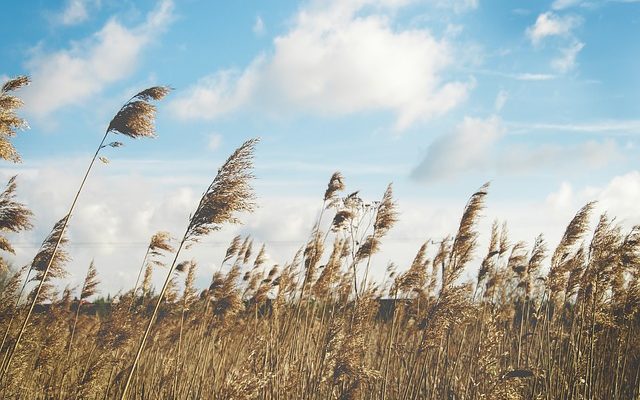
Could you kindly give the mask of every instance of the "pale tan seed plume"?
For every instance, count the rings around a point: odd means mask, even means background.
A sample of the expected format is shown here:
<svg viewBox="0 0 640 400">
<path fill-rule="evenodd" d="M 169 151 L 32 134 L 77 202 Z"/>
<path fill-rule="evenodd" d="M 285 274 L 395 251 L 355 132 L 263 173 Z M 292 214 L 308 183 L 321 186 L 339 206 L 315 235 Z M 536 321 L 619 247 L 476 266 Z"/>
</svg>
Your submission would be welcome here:
<svg viewBox="0 0 640 400">
<path fill-rule="evenodd" d="M 341 255 L 345 241 L 344 239 L 336 238 L 333 245 L 333 249 L 326 264 L 314 285 L 313 289 L 313 293 L 320 298 L 327 298 L 332 288 L 337 282 L 341 265 Z"/>
<path fill-rule="evenodd" d="M 214 290 L 213 295 L 214 297 L 213 312 L 218 318 L 224 321 L 236 315 L 242 309 L 242 302 L 241 295 L 237 287 L 237 281 L 240 274 L 240 268 L 235 264 L 228 272 L 219 287 Z"/>
<path fill-rule="evenodd" d="M 245 249 L 245 251 L 243 255 L 243 259 L 242 260 L 243 264 L 247 264 L 252 254 L 253 248 L 253 239 L 251 239 L 248 243 Z"/>
<path fill-rule="evenodd" d="M 380 247 L 380 242 L 378 238 L 373 235 L 368 235 L 365 239 L 364 243 L 359 246 L 356 254 L 356 258 L 357 262 L 359 262 L 366 259 L 377 252 Z"/>
<path fill-rule="evenodd" d="M 251 238 L 250 236 L 246 236 L 240 247 L 235 255 L 237 256 L 236 262 L 243 259 L 244 255 L 247 250 L 247 248 L 249 245 Z"/>
<path fill-rule="evenodd" d="M 241 222 L 235 214 L 243 212 L 252 212 L 255 208 L 255 196 L 250 183 L 254 177 L 252 172 L 254 148 L 259 139 L 251 139 L 242 144 L 226 161 L 203 196 L 199 205 L 192 217 L 188 227 L 186 237 L 187 241 L 197 241 L 199 237 L 221 229 L 222 225 L 226 223 L 235 224 Z"/>
<path fill-rule="evenodd" d="M 430 281 L 428 285 L 428 294 L 435 294 L 436 287 L 438 279 L 438 272 L 440 272 L 440 278 L 443 279 L 446 267 L 446 262 L 449 257 L 451 250 L 451 237 L 447 235 L 439 244 L 438 251 L 434 257 L 432 263 L 432 272 Z"/>
<path fill-rule="evenodd" d="M 524 288 L 525 292 L 525 299 L 529 300 L 532 292 L 532 283 L 539 273 L 542 265 L 542 263 L 547 256 L 547 246 L 542 233 L 536 237 L 527 264 L 526 279 Z"/>
<path fill-rule="evenodd" d="M 591 299 L 598 305 L 604 302 L 607 293 L 611 288 L 611 282 L 616 268 L 620 263 L 620 254 L 619 250 L 623 242 L 624 238 L 621 232 L 621 227 L 613 219 L 609 219 L 606 213 L 601 215 L 589 247 L 589 261 L 582 278 L 581 284 L 583 291 L 583 298 L 587 299 Z"/>
<path fill-rule="evenodd" d="M 31 80 L 26 76 L 19 76 L 5 82 L 0 90 L 0 158 L 16 163 L 22 161 L 19 154 L 9 139 L 15 136 L 17 130 L 23 130 L 28 128 L 27 122 L 16 114 L 17 109 L 23 106 L 23 101 L 11 93 L 29 84 Z"/>
<path fill-rule="evenodd" d="M 151 291 L 151 281 L 153 272 L 153 268 L 151 263 L 147 263 L 146 268 L 145 266 L 144 274 L 141 286 L 143 298 L 149 295 Z"/>
<path fill-rule="evenodd" d="M 507 223 L 508 222 L 504 221 L 501 228 L 500 234 L 498 254 L 500 256 L 502 256 L 507 252 L 511 245 L 509 241 L 509 233 Z"/>
<path fill-rule="evenodd" d="M 520 280 L 524 279 L 527 269 L 528 255 L 526 251 L 527 244 L 523 241 L 517 241 L 513 246 L 511 252 L 507 261 L 507 269 L 511 270 Z"/>
<path fill-rule="evenodd" d="M 232 240 L 226 251 L 225 256 L 221 265 L 222 266 L 223 265 L 236 255 L 240 249 L 242 240 L 241 235 L 236 235 Z"/>
<path fill-rule="evenodd" d="M 384 237 L 397 221 L 398 217 L 397 205 L 393 198 L 392 184 L 389 184 L 386 189 L 382 199 L 377 208 L 376 216 L 374 226 L 375 235 L 379 238 Z"/>
<path fill-rule="evenodd" d="M 406 292 L 410 292 L 416 289 L 422 289 L 426 286 L 427 272 L 427 265 L 429 261 L 426 258 L 426 253 L 429 241 L 422 244 L 408 270 L 396 279 L 393 291 Z"/>
<path fill-rule="evenodd" d="M 196 300 L 197 296 L 197 291 L 194 285 L 195 281 L 195 273 L 197 268 L 197 264 L 195 260 L 190 260 L 187 264 L 185 268 L 185 276 L 184 287 L 182 297 L 182 301 L 186 309 Z"/>
<path fill-rule="evenodd" d="M 362 291 L 366 289 L 371 260 L 371 256 L 379 250 L 381 238 L 385 236 L 397 220 L 398 213 L 397 210 L 397 205 L 393 199 L 392 183 L 390 183 L 386 189 L 382 199 L 376 208 L 375 219 L 372 233 L 366 237 L 364 242 L 357 250 L 355 258 L 354 271 L 356 267 L 355 264 L 365 259 L 367 259 L 363 280 L 361 286 Z M 354 280 L 354 287 L 356 292 L 356 296 L 358 295 L 356 282 Z"/>
<path fill-rule="evenodd" d="M 583 274 L 585 270 L 585 264 L 586 258 L 584 248 L 582 245 L 571 258 L 567 262 L 568 277 L 566 287 L 564 290 L 566 300 L 570 300 L 577 292 L 580 286 Z M 560 292 L 560 288 L 554 290 L 554 292 Z"/>
<path fill-rule="evenodd" d="M 337 205 L 339 200 L 336 194 L 341 191 L 345 190 L 344 178 L 340 172 L 336 171 L 331 177 L 324 195 L 324 201 L 327 205 L 329 207 Z"/>
<path fill-rule="evenodd" d="M 63 227 L 65 225 L 67 216 L 56 223 L 52 231 L 42 244 L 41 248 L 34 258 L 31 267 L 37 274 L 30 280 L 36 282 L 40 282 L 44 279 L 44 283 L 48 283 L 53 279 L 66 277 L 67 273 L 65 266 L 70 259 L 65 247 L 69 241 L 66 235 L 62 233 Z M 59 245 L 54 257 L 53 251 L 59 240 Z M 45 300 L 45 296 L 38 296 L 37 301 Z M 50 262 L 51 264 L 47 271 L 47 266 Z"/>
<path fill-rule="evenodd" d="M 559 244 L 556 248 L 551 259 L 551 271 L 553 274 L 553 269 L 558 267 L 561 262 L 569 255 L 570 248 L 576 243 L 583 238 L 584 234 L 587 232 L 590 214 L 597 202 L 590 202 L 581 208 L 568 225 L 562 238 Z"/>
<path fill-rule="evenodd" d="M 5 189 L 0 195 L 0 232 L 19 232 L 25 230 L 30 230 L 32 227 L 31 221 L 34 214 L 23 204 L 15 201 L 15 192 L 17 187 L 16 176 L 12 176 L 9 180 Z M 6 237 L 0 235 L 0 250 L 6 251 L 15 255 L 14 249 Z"/>
<path fill-rule="evenodd" d="M 253 296 L 251 300 L 254 304 L 262 304 L 268 299 L 268 295 L 271 290 L 273 286 L 272 282 L 279 270 L 278 265 L 274 265 L 269 271 L 267 275 L 260 283 Z"/>
<path fill-rule="evenodd" d="M 97 277 L 97 271 L 93 259 L 90 263 L 88 271 L 86 276 L 84 282 L 81 292 L 80 299 L 81 301 L 86 299 L 92 296 L 97 293 L 97 288 L 100 283 Z"/>
<path fill-rule="evenodd" d="M 588 228 L 589 216 L 596 202 L 590 202 L 580 209 L 568 225 L 560 242 L 552 255 L 550 271 L 547 277 L 547 287 L 550 291 L 550 297 L 556 301 L 559 299 L 566 287 L 568 276 L 568 263 L 566 262 L 570 255 L 572 247 L 586 234 Z"/>
<path fill-rule="evenodd" d="M 308 290 L 316 278 L 319 262 L 323 255 L 324 251 L 324 235 L 319 229 L 316 224 L 307 243 L 302 254 L 304 257 L 304 272 L 301 292 L 300 294 L 301 298 L 306 294 L 308 294 Z"/>
<path fill-rule="evenodd" d="M 110 122 L 107 132 L 112 132 L 121 134 L 135 139 L 143 137 L 155 137 L 155 122 L 156 106 L 150 103 L 151 100 L 160 100 L 169 93 L 171 89 L 167 87 L 160 86 L 146 89 L 133 96 L 118 112 Z"/>
<path fill-rule="evenodd" d="M 165 231 L 159 231 L 151 237 L 149 246 L 148 246 L 150 253 L 149 255 L 155 256 L 159 256 L 163 255 L 162 251 L 169 253 L 176 251 L 170 243 L 171 239 L 170 233 Z"/>
<path fill-rule="evenodd" d="M 255 260 L 254 263 L 253 269 L 257 269 L 261 267 L 266 261 L 267 259 L 266 248 L 265 244 L 263 244 L 257 255 Z"/>
<path fill-rule="evenodd" d="M 457 234 L 454 238 L 448 262 L 443 275 L 443 288 L 451 285 L 457 280 L 466 264 L 470 261 L 477 244 L 478 233 L 476 229 L 477 222 L 481 211 L 484 207 L 484 201 L 488 191 L 489 183 L 485 183 L 479 190 L 472 195 L 464 210 L 459 226 Z"/>
<path fill-rule="evenodd" d="M 495 268 L 495 257 L 499 252 L 499 246 L 498 248 L 499 240 L 499 225 L 497 220 L 495 220 L 492 225 L 489 247 L 487 253 L 482 262 L 478 272 L 476 285 L 479 287 L 486 277 L 492 274 Z"/>
<path fill-rule="evenodd" d="M 137 277 L 132 293 L 132 299 L 130 307 L 132 307 L 135 302 L 140 278 L 144 271 L 142 286 L 142 291 L 143 297 L 149 293 L 151 282 L 152 270 L 153 266 L 161 266 L 164 264 L 157 258 L 164 256 L 166 252 L 171 253 L 176 251 L 170 243 L 171 239 L 169 232 L 163 231 L 157 231 L 151 238 Z"/>
<path fill-rule="evenodd" d="M 354 219 L 354 213 L 350 210 L 344 209 L 338 211 L 335 215 L 332 221 L 331 228 L 332 232 L 337 232 L 346 229 L 349 225 L 349 223 Z"/>
</svg>

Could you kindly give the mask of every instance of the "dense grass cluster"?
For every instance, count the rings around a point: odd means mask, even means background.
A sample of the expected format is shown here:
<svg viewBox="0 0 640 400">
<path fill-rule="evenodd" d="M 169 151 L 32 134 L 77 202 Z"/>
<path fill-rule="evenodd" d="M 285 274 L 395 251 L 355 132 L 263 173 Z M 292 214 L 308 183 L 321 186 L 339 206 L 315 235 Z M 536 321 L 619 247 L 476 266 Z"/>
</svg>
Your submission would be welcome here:
<svg viewBox="0 0 640 400">
<path fill-rule="evenodd" d="M 1 285 L 0 318 L 1 398 L 50 399 L 401 399 L 631 399 L 640 396 L 640 226 L 625 231 L 605 214 L 591 227 L 593 203 L 585 205 L 569 223 L 559 244 L 551 249 L 540 235 L 530 244 L 510 241 L 505 223 L 492 225 L 488 249 L 478 249 L 478 224 L 488 190 L 487 184 L 472 195 L 451 235 L 439 242 L 425 241 L 409 266 L 388 265 L 382 282 L 371 279 L 378 248 L 398 218 L 390 184 L 379 201 L 365 202 L 357 192 L 347 194 L 342 174 L 336 172 L 329 181 L 315 226 L 299 252 L 287 264 L 268 264 L 265 246 L 255 246 L 250 237 L 234 237 L 207 289 L 199 290 L 193 286 L 198 261 L 180 259 L 181 250 L 253 210 L 255 200 L 251 185 L 255 140 L 246 141 L 221 167 L 186 224 L 184 235 L 176 241 L 166 231 L 153 234 L 140 265 L 138 279 L 131 288 L 97 310 L 91 302 L 99 288 L 98 271 L 92 262 L 80 290 L 58 292 L 66 275 L 67 252 L 65 230 L 88 174 L 109 133 L 137 137 L 154 135 L 152 100 L 160 100 L 168 90 L 153 87 L 134 96 L 115 116 L 97 150 L 68 214 L 57 223 L 30 264 L 15 272 L 4 267 Z M 12 179 L 0 198 L 0 231 L 18 232 L 30 228 L 31 211 L 15 200 L 16 182 Z M 158 291 L 150 283 L 154 273 L 166 278 Z M 8 240 L 0 235 L 0 249 L 13 251 Z M 478 276 L 472 283 L 464 280 L 471 270 Z"/>
</svg>

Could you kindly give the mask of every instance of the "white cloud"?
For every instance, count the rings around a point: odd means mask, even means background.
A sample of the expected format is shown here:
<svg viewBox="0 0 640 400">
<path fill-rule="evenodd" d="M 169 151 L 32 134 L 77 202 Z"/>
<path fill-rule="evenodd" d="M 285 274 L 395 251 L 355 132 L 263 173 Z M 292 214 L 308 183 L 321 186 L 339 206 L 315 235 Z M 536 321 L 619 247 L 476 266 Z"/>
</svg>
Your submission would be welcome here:
<svg viewBox="0 0 640 400">
<path fill-rule="evenodd" d="M 580 133 L 589 133 L 628 134 L 640 134 L 640 120 L 604 120 L 602 121 L 596 121 L 580 123 L 532 123 L 510 122 L 509 126 L 521 131 L 526 132 L 538 130 Z"/>
<path fill-rule="evenodd" d="M 553 68 L 563 73 L 571 70 L 575 67 L 576 63 L 576 58 L 578 54 L 584 47 L 584 43 L 576 41 L 576 42 L 566 48 L 562 50 L 562 55 L 559 57 L 553 60 L 551 64 Z"/>
<path fill-rule="evenodd" d="M 558 210 L 563 209 L 576 209 L 587 202 L 595 200 L 598 202 L 596 212 L 606 212 L 611 216 L 615 216 L 618 222 L 624 223 L 627 226 L 640 223 L 640 219 L 637 212 L 637 206 L 640 201 L 640 171 L 634 170 L 622 175 L 616 176 L 601 186 L 588 186 L 580 188 L 576 188 L 568 182 L 563 182 L 558 190 L 550 194 L 547 199 L 547 204 Z"/>
<path fill-rule="evenodd" d="M 554 144 L 522 145 L 518 146 L 514 145 L 508 147 L 506 151 L 501 152 L 493 157 L 494 161 L 493 167 L 497 170 L 512 173 L 525 172 L 540 169 L 565 168 L 565 172 L 570 167 L 584 167 L 590 169 L 595 169 L 606 166 L 613 161 L 622 158 L 618 145 L 612 140 L 590 140 L 582 143 L 567 145 Z"/>
<path fill-rule="evenodd" d="M 412 170 L 412 177 L 417 180 L 428 183 L 455 177 L 468 173 L 480 173 L 484 175 L 505 174 L 517 174 L 544 169 L 549 170 L 555 168 L 600 168 L 621 157 L 618 145 L 612 140 L 597 141 L 593 140 L 568 145 L 545 143 L 541 144 L 505 145 L 501 140 L 508 131 L 499 117 L 493 116 L 487 119 L 465 118 L 452 133 L 439 137 L 431 143 L 422 162 Z"/>
<path fill-rule="evenodd" d="M 66 7 L 56 17 L 56 21 L 64 25 L 74 25 L 78 24 L 87 20 L 89 16 L 87 8 L 87 0 L 67 0 Z"/>
<path fill-rule="evenodd" d="M 582 0 L 555 0 L 552 4 L 552 9 L 556 10 L 560 10 L 572 7 L 578 5 L 582 3 Z"/>
<path fill-rule="evenodd" d="M 231 70 L 220 71 L 210 76 L 202 78 L 194 85 L 186 90 L 183 95 L 170 102 L 171 111 L 180 118 L 187 119 L 214 119 L 235 111 L 249 102 L 255 90 L 256 80 L 258 76 L 257 66 L 262 63 L 258 59 L 253 66 L 242 72 Z"/>
<path fill-rule="evenodd" d="M 517 74 L 513 77 L 517 80 L 528 81 L 541 81 L 552 80 L 556 78 L 556 76 L 554 75 L 549 74 L 531 73 L 519 73 L 521 74 Z"/>
<path fill-rule="evenodd" d="M 222 143 L 222 135 L 216 133 L 212 133 L 214 134 L 209 135 L 208 142 L 208 148 L 213 151 L 217 150 L 220 146 Z"/>
<path fill-rule="evenodd" d="M 497 95 L 495 100 L 494 107 L 495 111 L 497 112 L 501 111 L 504 106 L 508 100 L 509 94 L 508 92 L 504 90 L 500 90 Z"/>
<path fill-rule="evenodd" d="M 253 26 L 252 31 L 258 36 L 262 36 L 265 32 L 265 25 L 263 20 L 261 16 L 257 16 Z"/>
<path fill-rule="evenodd" d="M 562 182 L 560 188 L 555 192 L 550 193 L 547 197 L 546 204 L 550 207 L 555 210 L 569 209 L 573 207 L 572 200 L 574 194 L 572 186 L 567 182 Z"/>
<path fill-rule="evenodd" d="M 452 9 L 454 12 L 459 13 L 475 10 L 479 7 L 479 0 L 432 0 L 430 1 L 440 8 Z"/>
<path fill-rule="evenodd" d="M 545 12 L 538 16 L 534 25 L 528 28 L 526 32 L 531 41 L 534 45 L 538 45 L 544 38 L 555 36 L 569 36 L 574 28 L 576 28 L 581 22 L 580 18 L 572 16 L 560 16 L 551 12 Z"/>
<path fill-rule="evenodd" d="M 148 14 L 145 21 L 136 27 L 128 28 L 122 25 L 115 19 L 110 19 L 102 29 L 87 39 L 77 42 L 73 42 L 69 48 L 48 53 L 36 48 L 26 64 L 33 83 L 25 89 L 23 94 L 26 104 L 26 109 L 38 117 L 43 117 L 64 106 L 82 103 L 93 96 L 97 95 L 109 84 L 126 78 L 136 67 L 144 48 L 162 32 L 172 18 L 173 3 L 169 0 L 163 0 L 153 11 Z"/>
<path fill-rule="evenodd" d="M 246 106 L 253 105 L 278 113 L 303 112 L 324 115 L 342 115 L 366 111 L 392 111 L 396 116 L 395 128 L 402 131 L 417 122 L 445 113 L 465 100 L 472 83 L 446 80 L 443 75 L 454 62 L 450 43 L 435 38 L 429 31 L 422 29 L 399 30 L 393 26 L 393 18 L 383 11 L 384 7 L 399 6 L 398 2 L 373 2 L 376 13 L 364 14 L 360 13 L 367 1 L 341 2 L 337 1 L 322 9 L 317 3 L 299 12 L 290 31 L 274 39 L 273 55 L 257 57 L 247 69 L 241 72 L 219 72 L 202 79 L 171 104 L 177 117 L 212 119 Z"/>
<path fill-rule="evenodd" d="M 557 75 L 538 73 L 523 72 L 517 73 L 512 73 L 502 72 L 497 70 L 485 69 L 474 70 L 475 74 L 476 73 L 492 76 L 494 76 L 522 81 L 544 81 L 556 79 Z"/>
<path fill-rule="evenodd" d="M 430 145 L 423 160 L 413 171 L 412 176 L 421 181 L 429 182 L 447 179 L 480 168 L 484 168 L 488 160 L 487 155 L 495 144 L 505 131 L 499 118 L 493 116 L 487 119 L 481 119 L 465 117 L 462 123 L 450 134 L 439 137 Z"/>
</svg>

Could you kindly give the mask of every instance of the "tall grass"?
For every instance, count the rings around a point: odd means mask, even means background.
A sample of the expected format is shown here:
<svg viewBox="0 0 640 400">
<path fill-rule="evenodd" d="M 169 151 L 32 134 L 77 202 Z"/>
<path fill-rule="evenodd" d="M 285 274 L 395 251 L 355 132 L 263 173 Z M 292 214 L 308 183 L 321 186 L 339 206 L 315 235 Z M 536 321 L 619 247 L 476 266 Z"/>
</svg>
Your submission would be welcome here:
<svg viewBox="0 0 640 400">
<path fill-rule="evenodd" d="M 11 274 L 5 267 L 0 298 L 0 325 L 5 333 L 0 349 L 5 373 L 0 385 L 0 398 L 42 399 L 623 399 L 640 397 L 640 226 L 625 230 L 606 214 L 593 219 L 594 203 L 586 204 L 569 223 L 561 240 L 552 250 L 541 235 L 533 235 L 531 244 L 510 241 L 507 226 L 496 221 L 490 230 L 488 249 L 478 249 L 479 222 L 490 189 L 486 184 L 472 194 L 450 236 L 438 241 L 426 239 L 409 266 L 389 265 L 384 279 L 370 279 L 381 266 L 375 254 L 398 218 L 390 184 L 379 201 L 368 202 L 356 192 L 347 194 L 344 176 L 334 173 L 323 196 L 319 215 L 308 238 L 300 238 L 301 249 L 290 261 L 277 265 L 268 262 L 267 248 L 239 235 L 232 240 L 208 288 L 199 291 L 194 288 L 196 260 L 180 261 L 181 250 L 253 210 L 252 161 L 256 141 L 250 140 L 233 153 L 220 169 L 187 222 L 185 231 L 174 250 L 169 233 L 159 232 L 151 238 L 132 289 L 115 297 L 101 313 L 89 302 L 98 288 L 97 269 L 91 264 L 76 302 L 67 291 L 60 297 L 51 278 L 65 279 L 68 254 L 64 232 L 68 216 L 58 222 L 29 267 Z M 17 231 L 30 228 L 30 212 L 14 200 L 15 184 L 13 179 L 0 203 L 0 228 Z M 161 290 L 154 294 L 149 282 L 161 255 L 173 253 Z M 121 121 L 108 128 L 126 134 L 133 125 Z M 141 92 L 133 101 L 162 97 Z M 463 278 L 477 271 L 474 283 Z M 3 240 L 3 250 L 11 250 L 10 242 Z M 139 121 L 146 130 L 150 118 Z M 26 287 L 33 289 L 21 302 Z M 11 323 L 16 319 L 24 321 L 21 327 Z M 125 105 L 119 114 L 132 112 Z"/>
</svg>

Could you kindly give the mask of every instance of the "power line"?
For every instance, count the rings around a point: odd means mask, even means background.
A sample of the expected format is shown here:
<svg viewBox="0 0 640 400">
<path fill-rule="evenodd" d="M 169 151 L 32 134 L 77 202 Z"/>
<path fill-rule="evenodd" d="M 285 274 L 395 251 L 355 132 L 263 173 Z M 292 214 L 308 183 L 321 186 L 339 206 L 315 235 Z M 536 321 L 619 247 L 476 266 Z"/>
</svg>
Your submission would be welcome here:
<svg viewBox="0 0 640 400">
<path fill-rule="evenodd" d="M 149 242 L 102 242 L 98 241 L 90 242 L 72 241 L 67 244 L 68 247 L 75 247 L 94 248 L 106 246 L 128 248 L 126 247 L 137 248 L 147 246 Z M 284 246 L 304 245 L 307 240 L 266 240 L 262 241 L 267 245 Z M 396 238 L 390 237 L 383 240 L 385 242 L 424 242 L 425 238 L 412 237 L 404 238 Z M 41 243 L 33 242 L 17 242 L 12 244 L 12 247 L 17 248 L 40 248 Z M 208 242 L 204 241 L 197 242 L 200 246 L 205 245 L 211 247 L 228 247 L 229 243 L 228 241 L 212 241 Z M 430 241 L 433 244 L 440 242 Z"/>
</svg>

